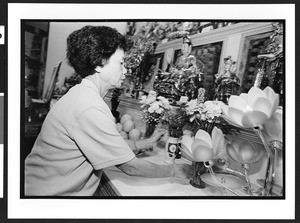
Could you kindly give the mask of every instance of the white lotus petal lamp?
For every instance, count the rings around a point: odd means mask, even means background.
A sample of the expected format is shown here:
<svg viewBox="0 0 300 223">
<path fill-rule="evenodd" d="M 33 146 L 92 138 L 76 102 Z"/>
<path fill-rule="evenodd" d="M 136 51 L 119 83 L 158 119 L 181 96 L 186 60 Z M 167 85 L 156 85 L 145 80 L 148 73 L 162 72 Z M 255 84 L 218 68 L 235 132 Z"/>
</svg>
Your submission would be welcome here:
<svg viewBox="0 0 300 223">
<path fill-rule="evenodd" d="M 273 89 L 269 86 L 262 90 L 257 87 L 252 87 L 248 93 L 243 93 L 238 96 L 233 95 L 229 98 L 228 105 L 222 104 L 222 110 L 224 119 L 228 121 L 231 124 L 241 128 L 253 128 L 256 133 L 261 139 L 266 150 L 268 155 L 268 159 L 267 170 L 266 176 L 270 175 L 270 171 L 274 165 L 274 157 L 264 136 L 262 132 L 263 126 L 272 116 L 277 108 L 279 103 L 279 95 L 275 93 Z M 270 189 L 272 186 L 272 182 L 268 182 L 270 188 L 267 188 L 267 181 L 268 177 L 266 177 L 264 187 L 264 195 L 269 195 Z"/>
<path fill-rule="evenodd" d="M 241 164 L 241 165 L 244 170 L 246 181 L 248 185 L 247 191 L 249 195 L 252 195 L 252 189 L 250 180 L 248 175 L 248 171 L 250 167 L 250 164 L 253 164 L 261 160 L 264 154 L 263 149 L 256 146 L 252 143 L 249 141 L 242 140 L 238 139 L 234 139 L 231 143 L 227 144 L 226 150 L 228 155 L 232 159 L 236 162 Z"/>
<path fill-rule="evenodd" d="M 205 131 L 201 129 L 197 131 L 194 142 L 192 143 L 191 150 L 195 161 L 202 162 L 211 162 L 211 166 L 212 164 L 212 160 L 218 157 L 225 148 L 226 146 L 226 142 L 224 136 L 222 132 L 219 128 L 215 127 L 214 127 L 212 131 L 211 137 L 206 131 Z"/>
<path fill-rule="evenodd" d="M 252 128 L 263 125 L 273 114 L 278 106 L 279 100 L 279 95 L 274 92 L 272 88 L 267 87 L 263 90 L 256 87 L 252 87 L 248 93 L 243 93 L 238 96 L 233 94 L 229 99 L 228 106 L 223 103 L 222 106 L 223 117 L 230 123 L 238 127 L 243 128 Z"/>
<path fill-rule="evenodd" d="M 273 115 L 271 117 L 267 122 L 263 124 L 263 131 L 266 136 L 267 141 L 268 141 L 272 144 L 273 141 L 277 141 L 277 142 L 282 144 L 283 133 L 282 124 L 283 119 L 282 108 L 280 107 L 281 108 L 277 108 Z"/>
<path fill-rule="evenodd" d="M 234 194 L 238 196 L 238 193 L 237 193 L 233 190 L 225 185 L 216 178 L 214 172 L 212 168 L 213 164 L 213 160 L 219 158 L 225 150 L 226 146 L 226 141 L 224 135 L 220 129 L 216 127 L 214 127 L 212 131 L 211 136 L 205 131 L 201 129 L 196 132 L 195 138 L 191 146 L 191 150 L 193 158 L 196 164 L 199 163 L 204 162 L 204 166 L 208 169 L 211 176 L 223 190 L 226 189 Z M 194 187 L 194 182 L 197 182 L 198 177 L 197 173 L 190 182 Z M 194 169 L 197 171 L 197 168 Z"/>
<path fill-rule="evenodd" d="M 195 161 L 194 160 L 191 148 L 192 144 L 194 140 L 190 135 L 183 135 L 181 141 L 180 145 L 181 145 L 180 147 L 181 151 L 185 158 L 186 158 L 191 161 Z"/>
</svg>

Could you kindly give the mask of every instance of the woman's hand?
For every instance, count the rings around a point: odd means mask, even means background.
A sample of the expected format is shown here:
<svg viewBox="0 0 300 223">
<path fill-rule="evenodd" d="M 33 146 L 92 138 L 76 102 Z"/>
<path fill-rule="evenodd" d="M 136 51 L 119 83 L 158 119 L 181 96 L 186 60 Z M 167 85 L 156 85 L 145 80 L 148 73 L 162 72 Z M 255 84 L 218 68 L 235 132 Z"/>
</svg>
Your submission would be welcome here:
<svg viewBox="0 0 300 223">
<path fill-rule="evenodd" d="M 168 132 L 164 129 L 156 129 L 152 135 L 148 138 L 149 143 L 154 145 L 153 146 L 157 145 L 155 144 Z"/>
<path fill-rule="evenodd" d="M 147 139 L 146 138 L 148 146 L 147 150 L 148 149 L 152 150 L 157 144 L 160 139 L 164 137 L 167 133 L 168 132 L 164 129 L 156 129 L 152 135 Z"/>
<path fill-rule="evenodd" d="M 136 141 L 135 144 L 136 150 L 140 151 L 147 150 L 152 150 L 154 146 L 155 147 L 157 143 L 167 132 L 165 129 L 156 129 L 152 135 L 148 138 Z"/>
</svg>

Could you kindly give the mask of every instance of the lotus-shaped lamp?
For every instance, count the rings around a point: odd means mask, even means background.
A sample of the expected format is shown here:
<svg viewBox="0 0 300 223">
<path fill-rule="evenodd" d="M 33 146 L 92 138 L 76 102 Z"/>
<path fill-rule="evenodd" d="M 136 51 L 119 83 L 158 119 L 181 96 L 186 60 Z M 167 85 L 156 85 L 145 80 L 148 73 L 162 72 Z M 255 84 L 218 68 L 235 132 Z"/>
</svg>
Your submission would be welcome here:
<svg viewBox="0 0 300 223">
<path fill-rule="evenodd" d="M 251 128 L 263 125 L 273 114 L 278 106 L 279 100 L 279 95 L 275 93 L 273 89 L 269 86 L 262 90 L 257 87 L 252 87 L 248 93 L 241 93 L 239 96 L 235 95 L 231 95 L 228 102 L 228 106 L 224 104 L 221 105 L 224 119 L 228 121 L 231 124 L 241 128 Z"/>
<path fill-rule="evenodd" d="M 195 161 L 194 160 L 191 148 L 192 146 L 192 144 L 194 140 L 191 136 L 192 135 L 183 135 L 181 141 L 180 146 L 181 144 L 181 151 L 184 157 L 191 161 Z"/>
<path fill-rule="evenodd" d="M 266 138 L 269 142 L 273 141 L 277 141 L 282 142 L 282 134 L 283 136 L 282 127 L 282 119 L 283 121 L 282 112 L 282 108 L 277 108 L 273 115 L 272 116 L 263 126 L 263 132 L 265 133 L 266 137 Z"/>
<path fill-rule="evenodd" d="M 227 144 L 227 146 L 226 150 L 228 155 L 235 161 L 241 164 L 245 174 L 246 181 L 248 185 L 247 190 L 248 195 L 252 195 L 253 193 L 249 177 L 248 176 L 248 171 L 250 167 L 250 164 L 256 163 L 257 162 L 262 159 L 262 158 L 264 154 L 263 149 L 255 146 L 254 144 L 249 141 L 242 140 L 236 139 L 237 140 L 233 140 L 231 144 Z"/>
<path fill-rule="evenodd" d="M 252 164 L 257 162 L 262 159 L 263 155 L 264 155 L 264 151 L 263 149 L 259 147 L 254 145 L 252 142 L 244 140 L 236 139 L 231 141 L 233 142 L 227 144 L 226 151 L 230 158 L 237 162 L 241 164 Z"/>
<path fill-rule="evenodd" d="M 215 127 L 214 127 L 212 131 L 211 137 L 206 131 L 199 129 L 196 134 L 195 138 L 191 146 L 192 155 L 195 161 L 199 162 L 203 162 L 210 161 L 220 156 L 225 149 L 226 147 L 226 142 L 224 136 L 222 132 L 219 128 Z"/>
</svg>

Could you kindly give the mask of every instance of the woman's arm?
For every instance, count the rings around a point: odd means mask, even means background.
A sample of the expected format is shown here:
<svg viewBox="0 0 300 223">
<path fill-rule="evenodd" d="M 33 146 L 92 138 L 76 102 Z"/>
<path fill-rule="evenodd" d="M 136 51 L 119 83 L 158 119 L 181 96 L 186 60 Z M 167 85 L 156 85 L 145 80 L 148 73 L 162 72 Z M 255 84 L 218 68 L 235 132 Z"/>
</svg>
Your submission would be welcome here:
<svg viewBox="0 0 300 223">
<path fill-rule="evenodd" d="M 138 176 L 152 178 L 163 178 L 167 177 L 186 178 L 190 178 L 192 175 L 191 165 L 186 164 L 174 165 L 159 165 L 136 157 L 131 160 L 125 163 L 115 166 L 123 172 L 128 175 L 133 176 Z M 133 151 L 145 150 L 146 149 L 153 148 L 159 140 L 166 132 L 164 129 L 157 129 L 150 138 L 145 139 L 136 141 L 130 140 L 126 140 L 127 144 L 130 146 Z"/>
<path fill-rule="evenodd" d="M 190 178 L 192 174 L 192 170 L 191 165 L 186 164 L 168 165 L 159 165 L 136 157 L 131 160 L 123 164 L 117 165 L 116 167 L 126 174 L 132 176 L 136 176 L 152 178 L 162 178 L 171 177 L 188 179 Z"/>
</svg>

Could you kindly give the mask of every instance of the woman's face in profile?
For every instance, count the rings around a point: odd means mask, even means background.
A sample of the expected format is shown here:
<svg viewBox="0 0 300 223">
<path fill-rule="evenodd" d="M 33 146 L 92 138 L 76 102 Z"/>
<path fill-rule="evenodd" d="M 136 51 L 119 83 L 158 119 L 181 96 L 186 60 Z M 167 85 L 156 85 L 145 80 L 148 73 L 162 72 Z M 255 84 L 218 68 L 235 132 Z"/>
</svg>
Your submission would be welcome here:
<svg viewBox="0 0 300 223">
<path fill-rule="evenodd" d="M 125 75 L 127 71 L 125 67 L 124 66 L 124 51 L 121 49 L 117 49 L 115 53 L 109 58 L 103 67 L 101 67 L 100 74 L 102 79 L 113 88 L 117 87 L 117 88 L 121 87 L 121 85 L 124 79 L 125 79 Z"/>
</svg>

